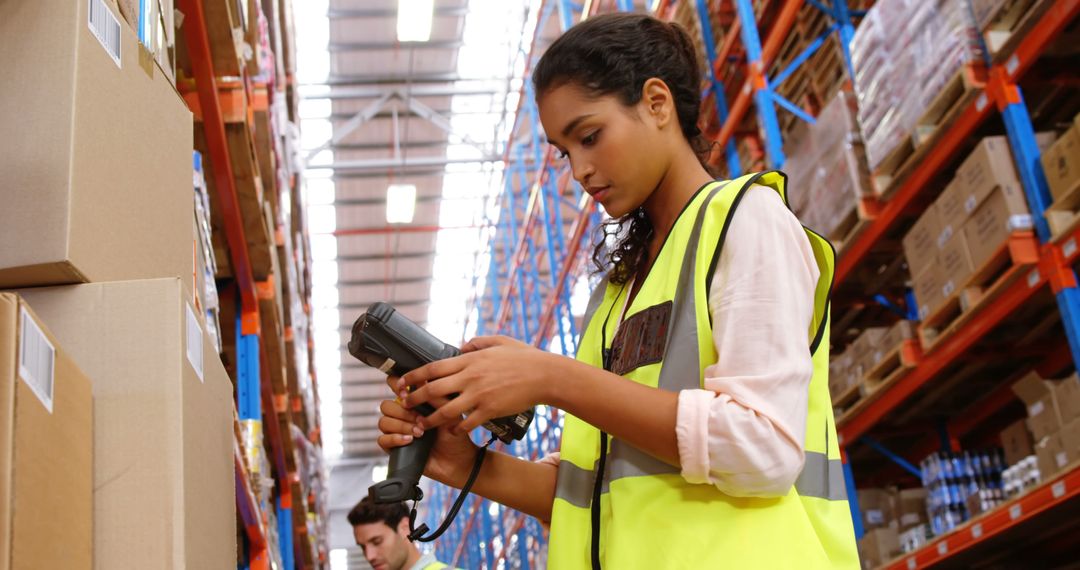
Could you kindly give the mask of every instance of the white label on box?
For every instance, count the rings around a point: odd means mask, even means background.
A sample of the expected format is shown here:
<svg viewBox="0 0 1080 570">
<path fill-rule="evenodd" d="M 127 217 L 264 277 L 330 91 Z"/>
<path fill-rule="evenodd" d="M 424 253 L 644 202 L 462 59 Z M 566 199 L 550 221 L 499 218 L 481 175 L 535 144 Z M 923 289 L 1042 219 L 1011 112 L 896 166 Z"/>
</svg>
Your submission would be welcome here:
<svg viewBox="0 0 1080 570">
<path fill-rule="evenodd" d="M 942 249 L 947 241 L 952 237 L 954 231 L 951 225 L 944 228 L 938 237 L 937 244 L 939 249 Z"/>
<path fill-rule="evenodd" d="M 1067 257 L 1072 257 L 1077 251 L 1077 243 L 1075 238 L 1071 238 L 1063 245 L 1062 250 L 1063 254 Z"/>
<path fill-rule="evenodd" d="M 976 197 L 977 196 L 971 195 L 966 199 L 964 205 L 966 214 L 971 214 L 978 204 Z"/>
<path fill-rule="evenodd" d="M 976 102 L 976 107 L 978 112 L 982 112 L 988 104 L 988 100 L 987 96 L 984 91 L 979 97 Z"/>
<path fill-rule="evenodd" d="M 939 555 L 944 555 L 948 552 L 948 548 L 947 541 L 943 540 L 937 544 L 937 551 Z"/>
<path fill-rule="evenodd" d="M 1009 512 L 1011 520 L 1015 520 L 1019 518 L 1022 513 L 1022 509 L 1020 504 L 1015 504 L 1010 507 Z"/>
<path fill-rule="evenodd" d="M 928 305 L 922 305 L 920 308 L 919 312 L 920 320 L 925 320 L 929 314 L 929 312 Z"/>
<path fill-rule="evenodd" d="M 19 375 L 48 411 L 51 415 L 53 409 L 55 354 L 55 348 L 24 307 L 21 311 L 21 341 L 19 357 Z"/>
<path fill-rule="evenodd" d="M 955 290 L 955 286 L 954 281 L 950 280 L 943 286 L 942 291 L 944 297 L 949 297 Z"/>
<path fill-rule="evenodd" d="M 187 357 L 198 377 L 200 381 L 204 381 L 204 366 L 203 337 L 201 328 L 195 313 L 189 305 L 187 305 L 186 331 L 186 351 Z"/>
<path fill-rule="evenodd" d="M 1062 480 L 1057 482 L 1052 485 L 1052 494 L 1055 499 L 1059 499 L 1065 495 L 1066 487 L 1065 481 Z"/>
<path fill-rule="evenodd" d="M 973 539 L 979 539 L 983 534 L 983 529 L 981 523 L 977 523 L 972 526 L 971 532 Z"/>
<path fill-rule="evenodd" d="M 1029 417 L 1035 417 L 1039 415 L 1044 411 L 1045 407 L 1042 401 L 1039 401 L 1029 406 L 1028 411 Z"/>
<path fill-rule="evenodd" d="M 1018 68 L 1020 62 L 1018 56 L 1015 54 L 1010 57 L 1006 63 L 1006 70 L 1009 75 L 1013 75 Z"/>
<path fill-rule="evenodd" d="M 119 20 L 111 11 L 103 0 L 89 0 L 88 15 L 88 27 L 119 68 L 121 66 L 121 32 Z"/>
<path fill-rule="evenodd" d="M 920 515 L 916 513 L 907 513 L 902 516 L 900 521 L 902 526 L 907 526 L 911 525 L 916 524 L 920 521 Z"/>
<path fill-rule="evenodd" d="M 908 558 L 907 562 L 907 566 L 909 570 L 914 570 L 917 566 L 917 564 L 913 556 L 912 558 Z"/>
<path fill-rule="evenodd" d="M 1068 454 L 1063 451 L 1057 453 L 1055 457 L 1056 463 L 1059 468 L 1063 468 L 1068 462 Z"/>
<path fill-rule="evenodd" d="M 1028 275 L 1027 282 L 1030 289 L 1037 286 L 1041 280 L 1041 276 L 1039 270 L 1035 269 Z"/>
<path fill-rule="evenodd" d="M 1006 229 L 1010 231 L 1029 230 L 1033 228 L 1034 224 L 1032 216 L 1028 214 L 1017 214 L 1010 216 L 1006 222 Z"/>
<path fill-rule="evenodd" d="M 884 523 L 884 517 L 882 511 L 877 509 L 873 510 L 866 511 L 866 518 L 869 524 L 880 524 Z"/>
</svg>

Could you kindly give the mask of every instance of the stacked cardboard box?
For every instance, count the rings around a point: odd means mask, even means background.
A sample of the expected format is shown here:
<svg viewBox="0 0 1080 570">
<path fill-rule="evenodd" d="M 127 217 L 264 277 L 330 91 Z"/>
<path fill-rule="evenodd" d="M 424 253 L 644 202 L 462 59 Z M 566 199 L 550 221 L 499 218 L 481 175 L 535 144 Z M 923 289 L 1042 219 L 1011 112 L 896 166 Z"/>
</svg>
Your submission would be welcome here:
<svg viewBox="0 0 1080 570">
<path fill-rule="evenodd" d="M 65 344 L 57 340 L 30 306 L 13 293 L 0 293 L 0 426 L 0 532 L 0 570 L 59 568 L 77 570 L 94 568 L 93 497 L 94 416 L 90 382 L 67 352 Z"/>
<path fill-rule="evenodd" d="M 1042 162 L 1051 194 L 1055 202 L 1059 202 L 1076 194 L 1076 190 L 1080 187 L 1080 115 L 1077 115 L 1072 126 L 1057 140 L 1050 149 L 1043 153 Z"/>
<path fill-rule="evenodd" d="M 982 54 L 975 23 L 967 2 L 960 0 L 881 0 L 874 5 L 856 31 L 851 47 L 855 91 L 859 102 L 859 116 L 870 169 L 876 169 L 888 155 L 911 135 L 924 111 L 959 70 L 967 63 L 980 61 Z"/>
<path fill-rule="evenodd" d="M 1006 138 L 998 136 L 985 138 L 963 162 L 952 180 L 938 198 L 922 215 L 902 241 L 911 274 L 920 317 L 925 318 L 957 296 L 975 272 L 986 264 L 1003 246 L 1013 231 L 1032 228 L 1032 223 L 1024 194 L 1016 173 Z"/>
<path fill-rule="evenodd" d="M 1044 481 L 1080 458 L 1080 378 L 1074 375 L 1062 380 L 1045 380 L 1033 371 L 1013 385 L 1012 390 L 1024 403 L 1028 411 L 1027 426 L 1034 440 L 1034 450 L 1041 477 Z"/>
<path fill-rule="evenodd" d="M 786 143 L 786 153 L 790 158 L 784 167 L 792 180 L 798 180 L 797 192 L 790 197 L 793 209 L 802 223 L 835 241 L 842 241 L 852 224 L 846 223 L 857 219 L 857 200 L 862 196 L 872 194 L 869 173 L 855 115 L 855 103 L 852 95 L 841 92 L 823 108 L 814 124 L 800 125 Z"/>
<path fill-rule="evenodd" d="M 232 385 L 222 366 L 203 311 L 213 286 L 192 198 L 192 116 L 161 67 L 147 52 L 112 0 L 77 2 L 48 0 L 28 9 L 21 3 L 0 6 L 0 65 L 20 79 L 0 86 L 0 126 L 8 133 L 34 133 L 34 144 L 13 136 L 0 141 L 0 169 L 5 173 L 4 209 L 0 209 L 0 241 L 11 245 L 0 250 L 0 288 L 33 287 L 19 291 L 55 336 L 55 342 L 88 376 L 94 397 L 92 444 L 73 434 L 71 440 L 93 451 L 92 473 L 80 473 L 82 485 L 94 491 L 91 531 L 94 568 L 224 568 L 236 565 Z M 82 502 L 44 510 L 43 518 L 78 519 Z M 42 555 L 54 556 L 82 539 L 70 526 L 40 544 L 51 545 L 63 535 L 65 547 Z M 15 487 L 14 506 L 34 498 Z M 61 562 L 17 567 L 79 567 Z M 32 545 L 16 535 L 16 550 Z M 59 472 L 41 479 L 44 485 L 60 476 Z M 75 552 L 91 552 L 76 543 Z"/>
<path fill-rule="evenodd" d="M 927 519 L 926 489 L 867 488 L 858 490 L 857 496 L 862 517 L 862 523 L 865 534 L 858 544 L 864 567 L 870 568 L 878 566 L 902 552 L 900 536 L 920 526 L 925 526 Z"/>
</svg>

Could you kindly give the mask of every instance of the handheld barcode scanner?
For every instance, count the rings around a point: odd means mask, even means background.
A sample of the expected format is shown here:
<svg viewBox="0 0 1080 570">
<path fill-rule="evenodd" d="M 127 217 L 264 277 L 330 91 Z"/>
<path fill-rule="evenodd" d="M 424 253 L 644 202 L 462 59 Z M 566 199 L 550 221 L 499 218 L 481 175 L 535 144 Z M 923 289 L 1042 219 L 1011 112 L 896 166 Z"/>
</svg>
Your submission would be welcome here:
<svg viewBox="0 0 1080 570">
<path fill-rule="evenodd" d="M 368 365 L 390 375 L 399 376 L 434 361 L 453 357 L 461 354 L 458 349 L 443 342 L 398 312 L 389 303 L 377 302 L 354 322 L 348 348 L 351 355 Z M 432 429 L 411 443 L 391 451 L 386 480 L 369 487 L 369 495 L 375 503 L 390 503 L 410 500 L 419 501 L 424 497 L 418 484 L 435 438 L 436 430 Z M 484 427 L 505 443 L 523 439 L 535 414 L 531 409 L 511 416 L 497 418 L 485 423 Z M 410 538 L 426 542 L 437 538 L 453 519 L 477 474 L 484 454 L 480 452 L 469 481 L 447 519 L 437 532 L 429 537 L 419 538 L 427 529 L 426 524 L 414 530 Z M 416 411 L 426 416 L 435 411 L 429 404 L 417 406 Z M 415 515 L 415 504 L 410 522 Z"/>
</svg>

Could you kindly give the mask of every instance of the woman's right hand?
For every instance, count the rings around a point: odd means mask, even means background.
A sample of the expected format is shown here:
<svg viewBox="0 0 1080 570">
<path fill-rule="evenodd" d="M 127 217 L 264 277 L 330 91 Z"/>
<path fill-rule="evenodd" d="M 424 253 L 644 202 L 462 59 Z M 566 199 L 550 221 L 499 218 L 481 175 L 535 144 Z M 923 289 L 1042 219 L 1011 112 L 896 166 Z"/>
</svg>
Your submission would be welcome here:
<svg viewBox="0 0 1080 570">
<path fill-rule="evenodd" d="M 453 425 L 447 425 L 439 429 L 424 471 L 424 475 L 437 481 L 459 488 L 465 484 L 473 463 L 477 449 L 467 434 L 453 435 L 452 431 Z M 416 423 L 421 414 L 401 406 L 400 400 L 385 400 L 379 405 L 382 415 L 377 424 L 381 433 L 377 441 L 379 446 L 385 451 L 389 452 L 395 448 L 407 445 L 425 433 Z M 391 376 L 386 380 L 392 391 L 397 383 L 398 377 Z M 437 402 L 441 405 L 446 402 Z"/>
</svg>

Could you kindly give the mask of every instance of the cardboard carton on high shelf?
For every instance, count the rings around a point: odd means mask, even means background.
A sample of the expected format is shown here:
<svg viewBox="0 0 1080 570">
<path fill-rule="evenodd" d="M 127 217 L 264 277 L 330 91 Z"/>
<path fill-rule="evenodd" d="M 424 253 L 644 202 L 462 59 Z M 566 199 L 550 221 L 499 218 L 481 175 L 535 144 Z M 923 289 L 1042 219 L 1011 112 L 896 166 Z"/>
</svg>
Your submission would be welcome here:
<svg viewBox="0 0 1080 570">
<path fill-rule="evenodd" d="M 940 215 L 956 223 L 956 230 L 997 188 L 1002 190 L 1013 211 L 1026 211 L 1027 203 L 1015 169 L 1012 155 L 1006 137 L 1002 136 L 984 137 L 958 169 L 954 181 L 938 199 L 938 210 Z"/>
<path fill-rule="evenodd" d="M 857 495 L 859 506 L 863 516 L 863 527 L 868 530 L 888 526 L 895 527 L 896 523 L 894 496 L 893 490 L 878 488 L 857 489 Z"/>
<path fill-rule="evenodd" d="M 858 542 L 858 546 L 864 568 L 873 568 L 881 565 L 901 553 L 898 533 L 895 527 L 889 526 L 874 529 L 867 532 Z"/>
<path fill-rule="evenodd" d="M 1079 428 L 1070 424 L 1067 429 L 1049 435 L 1041 439 L 1035 446 L 1038 465 L 1042 481 L 1046 481 L 1078 458 L 1078 452 L 1075 445 L 1076 441 L 1075 431 Z M 1068 444 L 1065 443 L 1068 437 Z"/>
<path fill-rule="evenodd" d="M 1080 183 L 1080 126 L 1074 123 L 1054 144 L 1050 149 L 1042 154 L 1042 163 L 1052 197 L 1057 201 L 1069 195 Z"/>
<path fill-rule="evenodd" d="M 104 569 L 211 569 L 235 567 L 236 550 L 233 442 L 233 400 L 231 383 L 190 302 L 191 295 L 177 278 L 26 289 L 19 292 L 32 304 L 74 360 L 93 381 L 95 426 L 94 433 L 94 567 Z"/>
<path fill-rule="evenodd" d="M 915 330 L 912 321 L 901 320 L 886 329 L 885 333 L 878 340 L 871 359 L 872 365 L 876 365 L 881 362 L 885 355 L 897 347 L 905 340 L 913 338 Z"/>
<path fill-rule="evenodd" d="M 913 287 L 920 318 L 925 318 L 945 300 L 942 294 L 944 281 L 944 276 L 941 270 L 932 265 L 913 277 Z"/>
<path fill-rule="evenodd" d="M 962 234 L 954 234 L 945 244 L 939 253 L 937 263 L 932 269 L 941 272 L 942 299 L 947 300 L 957 294 L 973 274 L 973 268 Z"/>
<path fill-rule="evenodd" d="M 1075 419 L 1080 418 L 1080 377 L 1075 374 L 1067 378 L 1056 382 L 1054 386 L 1054 396 L 1057 403 L 1062 424 L 1065 424 Z"/>
<path fill-rule="evenodd" d="M 1057 431 L 1061 425 L 1060 414 L 1054 392 L 1054 384 L 1050 381 L 1042 379 L 1037 373 L 1033 371 L 1014 384 L 1011 390 L 1027 405 L 1028 415 L 1027 424 L 1036 442 Z"/>
<path fill-rule="evenodd" d="M 1067 453 L 1067 461 L 1059 466 L 1062 467 L 1080 458 L 1080 418 L 1065 423 L 1059 433 L 1063 448 Z"/>
<path fill-rule="evenodd" d="M 922 214 L 902 240 L 902 245 L 912 277 L 916 277 L 924 272 L 935 263 L 937 253 L 939 249 L 937 243 L 943 229 L 935 206 L 931 204 Z"/>
<path fill-rule="evenodd" d="M 93 405 L 90 382 L 31 308 L 14 293 L 0 293 L 0 422 L 0 544 L 0 570 L 17 570 L 35 568 L 89 569 L 93 567 Z"/>
<path fill-rule="evenodd" d="M 901 532 L 927 522 L 927 507 L 926 502 L 928 494 L 926 488 L 918 487 L 919 488 L 903 489 L 898 492 L 895 499 L 897 521 Z"/>
<path fill-rule="evenodd" d="M 964 224 L 962 230 L 964 243 L 972 266 L 976 270 L 984 266 L 1005 243 L 1013 232 L 1032 228 L 1032 220 L 1025 200 L 1019 187 L 1011 187 L 1001 186 L 994 190 L 978 207 Z"/>
<path fill-rule="evenodd" d="M 1034 443 L 1025 420 L 1021 419 L 1011 424 L 1002 431 L 1000 437 L 1004 453 L 1005 462 L 1009 466 L 1015 465 L 1023 459 L 1034 454 Z"/>
<path fill-rule="evenodd" d="M 0 127 L 8 136 L 0 137 L 0 197 L 0 244 L 0 288 L 157 277 L 181 277 L 187 290 L 192 290 L 191 181 L 192 115 L 156 64 L 141 65 L 134 31 L 119 22 L 116 5 L 111 2 L 51 0 L 31 3 L 7 2 L 0 5 L 0 67 L 12 80 L 0 82 Z M 95 17 L 87 15 L 93 5 Z"/>
</svg>

